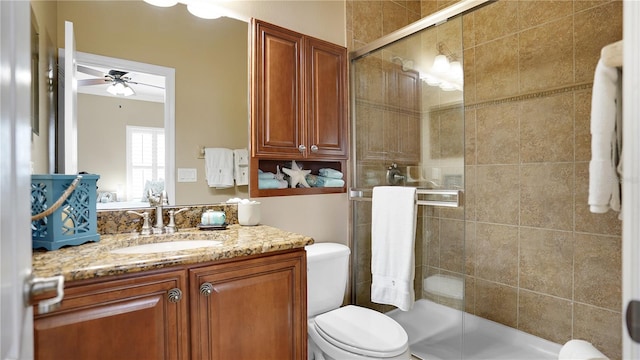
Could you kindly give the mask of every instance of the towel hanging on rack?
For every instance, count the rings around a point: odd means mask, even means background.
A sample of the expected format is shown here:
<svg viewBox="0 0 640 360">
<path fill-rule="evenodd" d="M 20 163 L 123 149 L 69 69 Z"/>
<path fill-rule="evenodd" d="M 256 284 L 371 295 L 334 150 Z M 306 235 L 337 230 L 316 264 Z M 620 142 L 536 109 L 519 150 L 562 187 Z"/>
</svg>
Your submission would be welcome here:
<svg viewBox="0 0 640 360">
<path fill-rule="evenodd" d="M 595 73 L 592 95 L 591 124 L 591 148 L 592 156 L 589 166 L 589 193 L 588 202 L 590 206 L 590 211 L 594 213 L 606 213 L 609 209 L 620 212 L 621 207 L 620 181 L 622 144 L 622 122 L 621 117 L 622 113 L 621 104 L 622 99 L 620 70 L 614 67 L 606 66 L 602 59 L 598 62 Z"/>
</svg>

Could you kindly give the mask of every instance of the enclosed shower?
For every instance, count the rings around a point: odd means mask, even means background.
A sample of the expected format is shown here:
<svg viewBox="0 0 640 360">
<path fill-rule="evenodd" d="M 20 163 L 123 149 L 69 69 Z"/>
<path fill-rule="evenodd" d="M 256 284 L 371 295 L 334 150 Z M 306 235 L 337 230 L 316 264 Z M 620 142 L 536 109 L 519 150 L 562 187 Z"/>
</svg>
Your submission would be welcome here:
<svg viewBox="0 0 640 360">
<path fill-rule="evenodd" d="M 351 78 L 352 142 L 352 181 L 349 195 L 352 212 L 352 238 L 353 254 L 352 303 L 387 313 L 403 325 L 409 335 L 412 353 L 420 359 L 462 359 L 477 358 L 532 359 L 557 358 L 559 345 L 525 333 L 466 313 L 465 278 L 471 271 L 465 252 L 467 248 L 465 214 L 465 139 L 465 123 L 463 32 L 462 13 L 470 10 L 480 2 L 421 20 L 419 24 L 413 24 L 352 54 L 350 68 Z M 372 188 L 381 184 L 418 187 L 417 224 L 415 238 L 415 283 L 416 303 L 413 310 L 404 313 L 391 306 L 371 303 L 371 202 Z M 508 344 L 500 343 L 500 338 L 511 339 Z M 530 348 L 531 352 L 521 352 L 520 348 Z"/>
<path fill-rule="evenodd" d="M 353 138 L 354 147 L 352 153 L 354 181 L 351 191 L 354 252 L 353 267 L 354 301 L 357 305 L 369 307 L 384 312 L 391 310 L 392 306 L 376 304 L 370 301 L 371 277 L 371 189 L 378 185 L 397 185 L 418 187 L 419 199 L 415 244 L 415 290 L 417 299 L 426 299 L 457 310 L 457 314 L 448 321 L 448 331 L 462 343 L 462 312 L 464 308 L 465 238 L 464 215 L 464 122 L 462 24 L 460 16 L 437 26 L 432 26 L 353 59 L 351 63 L 352 82 Z"/>
</svg>

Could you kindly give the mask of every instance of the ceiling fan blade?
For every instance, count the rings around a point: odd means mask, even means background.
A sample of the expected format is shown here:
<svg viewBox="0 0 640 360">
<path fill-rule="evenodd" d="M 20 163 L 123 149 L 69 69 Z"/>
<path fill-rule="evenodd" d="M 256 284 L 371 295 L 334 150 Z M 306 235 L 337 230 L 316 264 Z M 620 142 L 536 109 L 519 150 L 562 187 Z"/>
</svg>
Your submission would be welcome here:
<svg viewBox="0 0 640 360">
<path fill-rule="evenodd" d="M 82 86 L 99 85 L 109 83 L 112 81 L 105 79 L 81 79 L 79 80 L 78 81 L 78 86 Z"/>
<path fill-rule="evenodd" d="M 82 65 L 77 65 L 77 70 L 80 72 L 90 75 L 98 77 L 102 77 L 101 78 L 106 76 L 107 75 L 102 72 Z"/>
<path fill-rule="evenodd" d="M 164 90 L 164 87 L 154 85 L 143 83 L 136 82 L 132 81 L 124 81 L 129 84 L 130 84 L 146 86 L 152 87 Z"/>
</svg>

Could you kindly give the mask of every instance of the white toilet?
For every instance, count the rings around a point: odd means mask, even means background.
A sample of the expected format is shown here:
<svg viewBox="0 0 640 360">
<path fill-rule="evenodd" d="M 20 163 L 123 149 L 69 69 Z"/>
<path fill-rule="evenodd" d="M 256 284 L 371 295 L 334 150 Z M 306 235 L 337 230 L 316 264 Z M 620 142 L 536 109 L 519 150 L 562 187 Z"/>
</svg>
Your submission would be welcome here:
<svg viewBox="0 0 640 360">
<path fill-rule="evenodd" d="M 381 313 L 370 309 L 352 305 L 341 307 L 346 289 L 350 249 L 346 246 L 335 243 L 318 243 L 304 247 L 307 254 L 308 350 L 308 360 L 332 360 L 363 359 L 407 360 L 411 358 L 407 333 L 396 321 Z"/>
</svg>

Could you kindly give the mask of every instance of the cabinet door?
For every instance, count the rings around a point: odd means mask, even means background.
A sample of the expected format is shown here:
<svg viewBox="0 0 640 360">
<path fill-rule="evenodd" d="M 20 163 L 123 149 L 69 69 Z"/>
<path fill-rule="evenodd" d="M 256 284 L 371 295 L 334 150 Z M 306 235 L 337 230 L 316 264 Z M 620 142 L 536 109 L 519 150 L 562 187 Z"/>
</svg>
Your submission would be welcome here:
<svg viewBox="0 0 640 360">
<path fill-rule="evenodd" d="M 302 57 L 303 35 L 269 24 L 254 20 L 253 54 L 252 91 L 252 126 L 253 156 L 263 156 L 276 155 L 280 157 L 289 158 L 301 156 L 299 146 L 303 144 L 305 135 L 303 107 L 301 106 L 302 92 Z"/>
<path fill-rule="evenodd" d="M 193 359 L 240 360 L 269 360 L 306 359 L 307 338 L 306 333 L 306 261 L 304 249 L 293 252 L 216 265 L 190 270 L 191 296 L 191 331 L 192 355 Z"/>
<path fill-rule="evenodd" d="M 346 82 L 346 48 L 313 38 L 307 38 L 306 51 L 306 62 L 307 108 L 308 140 L 306 146 L 310 157 L 319 158 L 346 159 L 348 154 L 347 139 L 348 125 Z"/>
<path fill-rule="evenodd" d="M 54 312 L 42 315 L 36 315 L 34 319 L 35 359 L 95 360 L 130 359 L 189 359 L 187 302 L 184 298 L 174 302 L 170 302 L 168 292 L 173 289 L 180 289 L 184 292 L 186 281 L 186 270 L 120 280 L 115 280 L 65 289 L 65 296 L 60 308 Z"/>
</svg>

